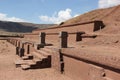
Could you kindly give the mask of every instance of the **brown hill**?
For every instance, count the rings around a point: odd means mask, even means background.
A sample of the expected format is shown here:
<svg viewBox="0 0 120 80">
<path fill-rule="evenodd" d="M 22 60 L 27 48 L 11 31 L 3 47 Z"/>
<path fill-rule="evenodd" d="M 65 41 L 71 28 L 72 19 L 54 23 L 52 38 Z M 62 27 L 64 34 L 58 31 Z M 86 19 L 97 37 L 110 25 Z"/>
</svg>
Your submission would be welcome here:
<svg viewBox="0 0 120 80">
<path fill-rule="evenodd" d="M 61 31 L 66 31 L 70 33 L 72 32 L 85 31 L 86 34 L 91 35 L 95 35 L 93 34 L 97 35 L 97 37 L 92 39 L 93 38 L 83 38 L 83 40 L 79 42 L 81 47 L 81 45 L 86 45 L 91 47 L 92 46 L 105 47 L 103 46 L 111 47 L 109 46 L 114 47 L 119 47 L 120 43 L 120 16 L 119 12 L 120 14 L 120 5 L 118 6 L 108 8 L 95 10 L 84 14 L 74 18 L 62 23 L 61 24 L 50 29 L 34 30 L 33 33 L 38 34 L 41 30 L 41 32 L 52 33 L 57 33 Z M 70 24 L 73 24 L 85 22 L 93 21 L 96 20 L 102 20 L 105 26 L 104 28 L 100 29 L 99 30 L 94 32 L 93 29 L 94 25 L 89 24 L 85 25 L 86 24 L 78 25 L 74 25 L 70 26 Z M 76 46 L 76 40 L 75 40 L 76 35 L 71 35 L 73 34 L 69 35 L 69 44 L 75 44 Z M 52 41 L 48 43 L 51 43 L 53 41 L 57 43 L 60 40 L 56 39 L 58 38 L 57 34 L 55 38 L 55 36 L 51 36 L 54 38 L 48 37 L 47 36 L 47 40 Z M 39 39 L 37 37 L 36 40 L 34 38 L 34 41 L 36 41 Z M 30 36 L 32 36 L 31 34 Z M 84 34 L 83 36 L 85 36 Z"/>
<path fill-rule="evenodd" d="M 4 21 L 0 21 L 0 32 L 4 33 L 5 32 L 20 32 L 24 33 L 28 32 L 32 32 L 32 30 L 40 28 L 45 28 L 55 25 L 53 24 L 35 24 L 31 23 L 17 22 L 12 22 Z"/>
<path fill-rule="evenodd" d="M 116 33 L 120 32 L 120 5 L 118 6 L 108 8 L 95 10 L 81 15 L 66 21 L 66 23 L 65 21 L 63 25 L 65 25 L 73 23 L 83 22 L 97 20 L 102 20 L 104 23 L 106 27 L 100 32 L 107 33 Z"/>
</svg>

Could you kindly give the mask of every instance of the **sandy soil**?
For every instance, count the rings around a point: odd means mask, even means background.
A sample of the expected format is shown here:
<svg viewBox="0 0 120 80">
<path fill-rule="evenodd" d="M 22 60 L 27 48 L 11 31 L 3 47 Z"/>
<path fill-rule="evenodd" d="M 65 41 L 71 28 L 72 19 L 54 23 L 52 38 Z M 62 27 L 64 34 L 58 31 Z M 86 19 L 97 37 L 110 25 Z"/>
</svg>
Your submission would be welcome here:
<svg viewBox="0 0 120 80">
<path fill-rule="evenodd" d="M 0 40 L 0 46 L 1 44 L 0 49 L 0 80 L 72 80 L 64 75 L 64 74 L 62 75 L 57 72 L 53 69 L 52 68 L 44 69 L 29 70 L 25 71 L 20 68 L 16 68 L 14 62 L 18 57 L 15 55 L 15 47 L 12 45 L 6 42 L 7 41 Z"/>
</svg>

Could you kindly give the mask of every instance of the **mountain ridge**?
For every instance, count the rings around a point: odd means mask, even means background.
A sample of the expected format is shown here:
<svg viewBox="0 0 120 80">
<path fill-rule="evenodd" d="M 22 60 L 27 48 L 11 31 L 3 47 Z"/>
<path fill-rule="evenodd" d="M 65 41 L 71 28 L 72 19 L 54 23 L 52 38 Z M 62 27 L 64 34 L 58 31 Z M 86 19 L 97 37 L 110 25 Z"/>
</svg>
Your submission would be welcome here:
<svg viewBox="0 0 120 80">
<path fill-rule="evenodd" d="M 56 24 L 36 24 L 32 23 L 20 22 L 14 22 L 4 21 L 0 21 L 0 31 L 3 32 L 16 32 L 20 33 L 18 32 L 22 33 L 31 32 L 36 29 L 40 29 L 39 28 L 41 29 L 53 26 Z"/>
</svg>

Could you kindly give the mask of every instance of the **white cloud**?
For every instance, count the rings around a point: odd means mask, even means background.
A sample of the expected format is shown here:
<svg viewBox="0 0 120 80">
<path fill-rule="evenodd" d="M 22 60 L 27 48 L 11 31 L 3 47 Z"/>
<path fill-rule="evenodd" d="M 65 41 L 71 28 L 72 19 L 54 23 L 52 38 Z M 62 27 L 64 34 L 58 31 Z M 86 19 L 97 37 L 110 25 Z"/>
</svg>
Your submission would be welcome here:
<svg viewBox="0 0 120 80">
<path fill-rule="evenodd" d="M 63 10 L 58 11 L 60 12 L 55 12 L 52 17 L 51 17 L 44 15 L 39 16 L 40 20 L 46 22 L 53 23 L 57 23 L 57 24 L 64 21 L 69 19 L 73 17 L 75 17 L 71 15 L 72 11 L 72 10 L 68 8 L 69 9 Z"/>
<path fill-rule="evenodd" d="M 120 4 L 120 0 L 99 0 L 99 8 L 104 8 L 114 6 Z"/>
<path fill-rule="evenodd" d="M 8 14 L 0 13 L 0 20 L 2 21 L 6 21 L 19 22 L 28 22 L 24 20 L 19 18 L 13 17 L 9 17 L 6 15 Z"/>
<path fill-rule="evenodd" d="M 73 16 L 75 17 L 80 16 L 80 14 L 76 14 L 76 15 Z"/>
</svg>

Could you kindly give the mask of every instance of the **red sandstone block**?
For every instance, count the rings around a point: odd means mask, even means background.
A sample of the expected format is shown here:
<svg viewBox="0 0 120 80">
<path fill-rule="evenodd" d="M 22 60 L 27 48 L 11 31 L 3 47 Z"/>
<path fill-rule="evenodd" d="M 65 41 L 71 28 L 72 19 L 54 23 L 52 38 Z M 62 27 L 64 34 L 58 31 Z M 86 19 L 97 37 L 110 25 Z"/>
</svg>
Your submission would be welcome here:
<svg viewBox="0 0 120 80">
<path fill-rule="evenodd" d="M 43 55 L 47 57 L 51 55 L 50 54 L 44 51 L 40 50 L 38 51 Z"/>
<path fill-rule="evenodd" d="M 26 70 L 30 68 L 30 66 L 28 65 L 21 65 L 21 68 L 24 70 Z"/>
<path fill-rule="evenodd" d="M 36 52 L 31 53 L 34 54 L 32 55 L 40 59 L 45 59 L 46 57 Z"/>
</svg>

